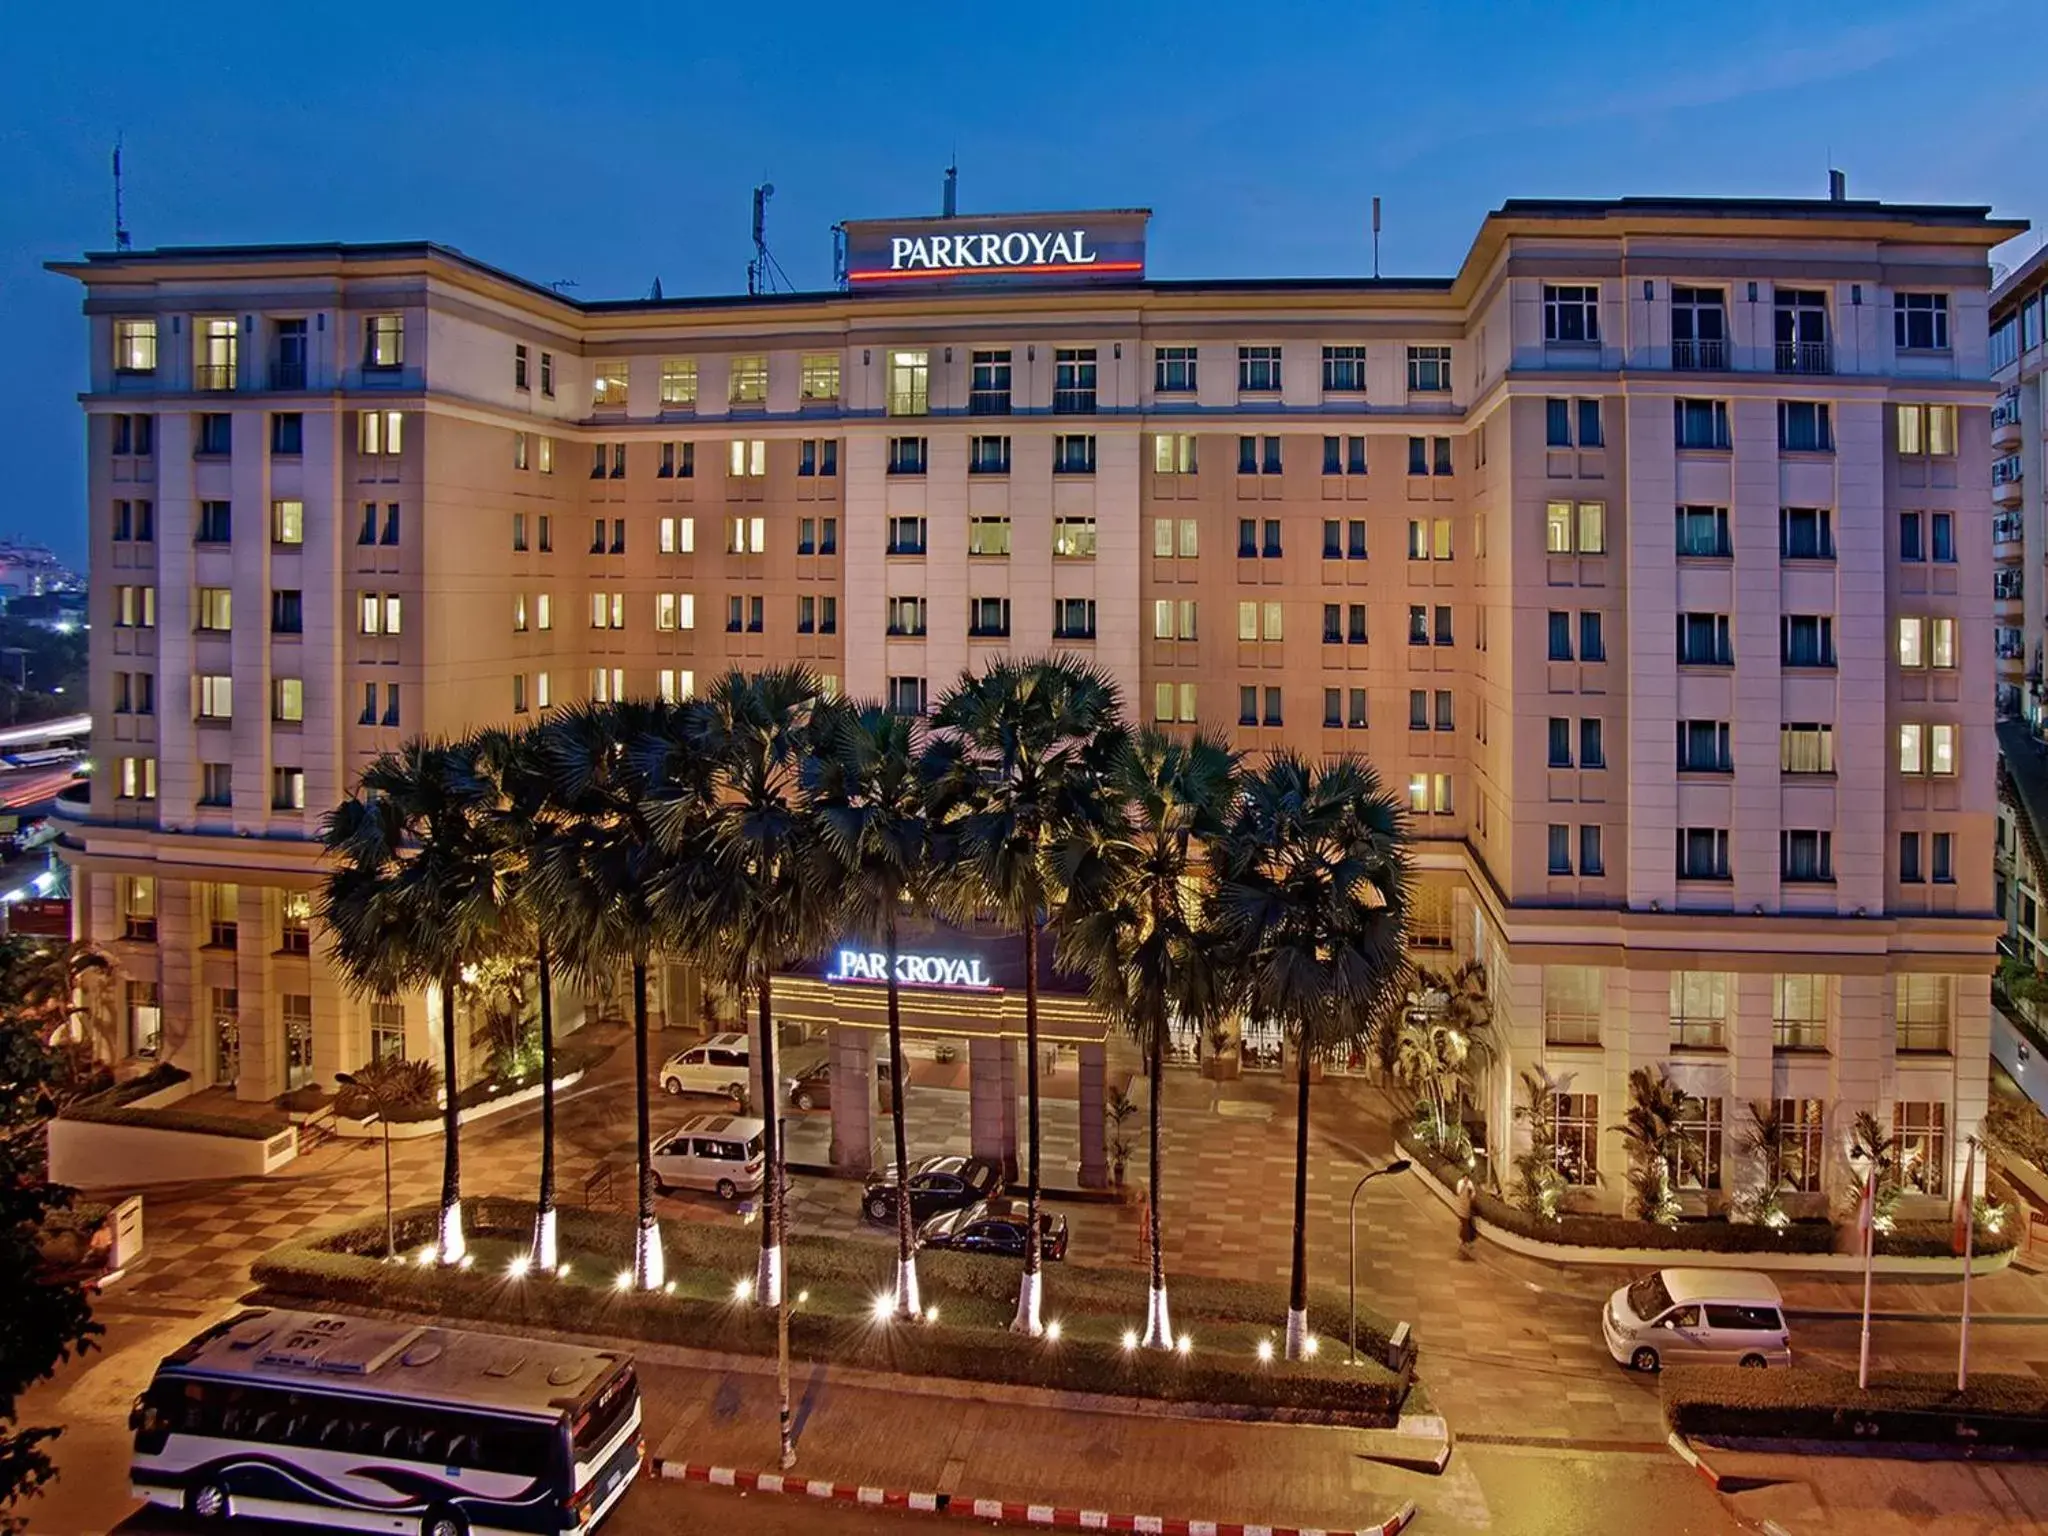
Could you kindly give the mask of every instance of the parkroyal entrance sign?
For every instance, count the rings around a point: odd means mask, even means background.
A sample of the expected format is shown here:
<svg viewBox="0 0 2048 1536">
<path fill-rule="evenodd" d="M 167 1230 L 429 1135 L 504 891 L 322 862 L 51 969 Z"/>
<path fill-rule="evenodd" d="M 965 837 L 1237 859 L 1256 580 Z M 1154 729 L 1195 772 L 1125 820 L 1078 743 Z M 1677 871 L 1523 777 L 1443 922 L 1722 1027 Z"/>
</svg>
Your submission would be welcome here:
<svg viewBox="0 0 2048 1536">
<path fill-rule="evenodd" d="M 915 953 L 898 953 L 894 974 L 900 985 L 991 992 L 1001 990 L 987 975 L 981 958 L 966 958 Z M 844 948 L 835 951 L 832 967 L 824 974 L 825 981 L 841 983 L 886 983 L 889 974 L 888 959 L 884 952 Z"/>
<path fill-rule="evenodd" d="M 1065 214 L 964 216 L 906 220 L 849 221 L 842 226 L 846 242 L 846 280 L 851 291 L 888 291 L 906 287 L 1051 286 L 1142 281 L 1144 275 L 1147 210 L 1113 210 Z"/>
</svg>

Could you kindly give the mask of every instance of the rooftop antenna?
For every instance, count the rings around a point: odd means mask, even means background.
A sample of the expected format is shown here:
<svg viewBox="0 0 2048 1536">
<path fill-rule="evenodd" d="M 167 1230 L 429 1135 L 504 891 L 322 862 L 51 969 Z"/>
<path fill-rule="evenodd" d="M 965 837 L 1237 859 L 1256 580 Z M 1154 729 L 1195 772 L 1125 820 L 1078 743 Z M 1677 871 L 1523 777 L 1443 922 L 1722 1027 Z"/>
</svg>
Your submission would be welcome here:
<svg viewBox="0 0 2048 1536">
<path fill-rule="evenodd" d="M 648 300 L 659 302 L 664 298 L 661 280 L 658 275 L 654 279 L 648 296 Z"/>
<path fill-rule="evenodd" d="M 945 173 L 943 200 L 943 216 L 949 219 L 957 216 L 957 193 L 958 177 L 957 154 L 954 154 Z"/>
<path fill-rule="evenodd" d="M 1828 173 L 1829 179 L 1829 201 L 1840 203 L 1846 200 L 1846 177 L 1843 171 L 1831 168 Z"/>
<path fill-rule="evenodd" d="M 843 291 L 848 287 L 847 270 L 847 247 L 845 227 L 843 223 L 836 223 L 832 226 L 833 244 L 833 280 L 835 289 Z"/>
<path fill-rule="evenodd" d="M 1375 194 L 1372 199 L 1371 214 L 1373 261 L 1373 279 L 1378 280 L 1380 276 L 1380 257 L 1379 248 L 1381 228 L 1381 197 Z"/>
<path fill-rule="evenodd" d="M 748 265 L 748 294 L 754 296 L 775 292 L 779 281 L 782 291 L 794 292 L 793 286 L 768 248 L 765 236 L 765 204 L 776 193 L 773 183 L 764 182 L 753 189 L 751 232 L 756 257 Z"/>
<path fill-rule="evenodd" d="M 131 249 L 132 241 L 125 224 L 123 199 L 122 136 L 118 135 L 112 158 L 112 170 L 114 190 L 114 201 L 115 245 L 117 250 L 124 251 Z"/>
<path fill-rule="evenodd" d="M 575 279 L 556 279 L 544 285 L 559 295 L 566 295 L 566 290 L 580 285 Z"/>
</svg>

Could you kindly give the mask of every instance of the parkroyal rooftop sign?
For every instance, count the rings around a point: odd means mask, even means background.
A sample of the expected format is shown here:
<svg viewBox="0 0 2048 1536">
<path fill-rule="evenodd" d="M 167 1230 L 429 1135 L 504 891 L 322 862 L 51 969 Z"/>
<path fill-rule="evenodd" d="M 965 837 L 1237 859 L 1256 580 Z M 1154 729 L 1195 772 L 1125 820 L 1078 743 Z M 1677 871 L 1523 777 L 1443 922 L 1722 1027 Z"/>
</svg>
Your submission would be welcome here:
<svg viewBox="0 0 2048 1536">
<path fill-rule="evenodd" d="M 852 291 L 885 291 L 909 287 L 1002 286 L 1012 287 L 1131 282 L 1144 278 L 1146 210 L 1117 210 L 1066 214 L 965 216 L 897 221 L 851 221 L 845 224 L 847 280 Z"/>
<path fill-rule="evenodd" d="M 899 952 L 895 966 L 896 980 L 903 985 L 979 991 L 998 990 L 994 981 L 987 976 L 981 959 Z M 835 954 L 833 966 L 823 976 L 829 982 L 887 983 L 889 975 L 888 956 L 883 952 L 841 947 Z"/>
</svg>

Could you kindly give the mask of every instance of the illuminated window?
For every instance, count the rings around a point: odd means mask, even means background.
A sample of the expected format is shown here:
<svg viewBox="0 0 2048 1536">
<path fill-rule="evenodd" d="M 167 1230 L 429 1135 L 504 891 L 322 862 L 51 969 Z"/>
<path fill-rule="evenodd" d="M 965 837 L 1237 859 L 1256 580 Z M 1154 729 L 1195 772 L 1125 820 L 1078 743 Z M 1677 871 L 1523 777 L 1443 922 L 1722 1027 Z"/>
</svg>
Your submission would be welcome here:
<svg viewBox="0 0 2048 1536">
<path fill-rule="evenodd" d="M 1773 1041 L 1775 1050 L 1822 1050 L 1826 1049 L 1831 1018 L 1832 993 L 1829 976 L 1818 973 L 1776 974 L 1773 979 Z"/>
<path fill-rule="evenodd" d="M 1053 554 L 1059 558 L 1093 559 L 1097 552 L 1097 525 L 1094 517 L 1082 518 L 1057 518 L 1054 523 Z"/>
<path fill-rule="evenodd" d="M 403 413 L 395 410 L 366 410 L 359 412 L 359 450 L 366 456 L 380 456 L 398 455 L 402 448 L 402 431 Z"/>
<path fill-rule="evenodd" d="M 625 360 L 606 360 L 593 363 L 592 399 L 593 409 L 622 409 L 628 404 L 629 366 Z"/>
<path fill-rule="evenodd" d="M 758 405 L 766 403 L 768 386 L 768 360 L 764 354 L 736 355 L 731 359 L 729 377 L 729 403 L 733 405 Z"/>
<path fill-rule="evenodd" d="M 888 354 L 888 414 L 895 416 L 921 416 L 929 414 L 929 352 L 922 350 L 909 351 L 893 351 Z"/>
<path fill-rule="evenodd" d="M 539 436 L 536 442 L 536 460 L 538 472 L 545 474 L 552 474 L 554 467 L 554 441 L 551 437 Z"/>
<path fill-rule="evenodd" d="M 199 719 L 224 721 L 232 719 L 232 678 L 227 675 L 202 675 L 197 678 L 197 714 Z"/>
<path fill-rule="evenodd" d="M 273 682 L 273 718 L 281 722 L 294 723 L 304 721 L 304 681 L 296 678 L 275 678 Z"/>
<path fill-rule="evenodd" d="M 232 595 L 230 589 L 221 587 L 201 587 L 197 595 L 197 627 L 202 631 L 225 632 L 232 628 Z"/>
<path fill-rule="evenodd" d="M 765 475 L 765 440 L 734 440 L 730 443 L 729 456 L 729 474 L 736 478 L 757 478 Z"/>
<path fill-rule="evenodd" d="M 1191 434 L 1157 434 L 1154 439 L 1155 472 L 1162 474 L 1191 474 L 1197 471 L 1196 437 Z"/>
<path fill-rule="evenodd" d="M 367 317 L 365 323 L 365 344 L 364 367 L 369 368 L 394 369 L 403 366 L 404 320 L 400 314 L 381 314 Z"/>
<path fill-rule="evenodd" d="M 195 361 L 194 387 L 203 391 L 230 391 L 236 387 L 238 356 L 238 323 L 230 317 L 194 320 Z"/>
<path fill-rule="evenodd" d="M 690 357 L 672 357 L 662 359 L 661 368 L 660 404 L 664 407 L 694 407 L 697 401 L 698 381 L 697 359 Z"/>
<path fill-rule="evenodd" d="M 800 398 L 806 402 L 830 402 L 839 399 L 841 384 L 841 362 L 838 353 L 808 353 L 802 355 L 800 366 Z"/>
<path fill-rule="evenodd" d="M 273 502 L 272 538 L 274 542 L 283 545 L 302 545 L 304 540 L 304 503 L 297 500 L 279 500 Z"/>
<path fill-rule="evenodd" d="M 114 326 L 115 368 L 120 372 L 143 373 L 155 372 L 157 364 L 157 321 L 153 318 L 115 320 Z"/>
</svg>

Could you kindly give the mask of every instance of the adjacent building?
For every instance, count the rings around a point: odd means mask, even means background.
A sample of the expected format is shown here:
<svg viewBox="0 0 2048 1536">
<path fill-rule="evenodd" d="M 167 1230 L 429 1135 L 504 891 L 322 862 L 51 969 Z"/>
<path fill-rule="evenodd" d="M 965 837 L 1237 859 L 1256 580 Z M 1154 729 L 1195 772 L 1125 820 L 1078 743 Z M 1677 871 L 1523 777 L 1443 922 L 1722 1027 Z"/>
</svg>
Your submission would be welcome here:
<svg viewBox="0 0 2048 1536">
<path fill-rule="evenodd" d="M 1496 1157 L 1517 1132 L 1524 1068 L 1549 1074 L 1536 1104 L 1589 1201 L 1619 1204 L 1629 1070 L 1662 1063 L 1700 1100 L 1701 1202 L 1723 1201 L 1753 1175 L 1738 1148 L 1753 1105 L 1774 1105 L 1791 1126 L 1809 1204 L 1847 1181 L 1839 1150 L 1852 1113 L 1874 1110 L 1913 1148 L 1918 1190 L 1946 1197 L 1984 1102 L 1995 913 L 1993 426 L 1988 250 L 2020 228 L 1975 208 L 1793 200 L 1510 201 L 1488 216 L 1455 274 L 1422 279 L 1157 281 L 1146 276 L 1142 211 L 849 224 L 841 292 L 584 304 L 431 243 L 104 252 L 57 266 L 85 288 L 89 348 L 95 789 L 67 836 L 82 933 L 118 954 L 126 988 L 104 1048 L 162 1053 L 250 1098 L 329 1078 L 382 1050 L 426 1051 L 435 1022 L 421 997 L 361 1002 L 337 984 L 311 917 L 318 819 L 368 759 L 408 737 L 532 720 L 571 699 L 687 695 L 727 668 L 800 661 L 834 689 L 916 710 L 989 655 L 1074 651 L 1112 673 L 1143 720 L 1223 732 L 1244 751 L 1364 752 L 1408 804 L 1423 876 L 1413 940 L 1419 961 L 1485 963 L 1503 1049 L 1483 1110 Z M 1015 1020 L 997 938 L 935 932 L 934 959 L 984 959 L 979 987 L 916 986 L 913 1029 L 966 1040 L 978 1145 L 1014 1138 Z M 833 1032 L 836 1069 L 862 1082 L 875 1039 L 860 959 L 831 958 L 785 990 L 791 1023 Z M 1079 1058 L 1083 1110 L 1101 1089 L 1104 1030 L 1077 999 L 1052 1030 Z M 670 965 L 656 988 L 665 1017 L 695 1023 L 705 1004 L 687 967 Z M 1247 1063 L 1280 1059 L 1271 1025 L 1247 1019 L 1235 1036 Z M 864 1110 L 846 1110 L 845 1158 L 865 1157 Z"/>
</svg>

